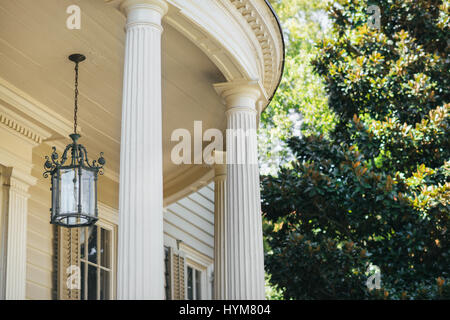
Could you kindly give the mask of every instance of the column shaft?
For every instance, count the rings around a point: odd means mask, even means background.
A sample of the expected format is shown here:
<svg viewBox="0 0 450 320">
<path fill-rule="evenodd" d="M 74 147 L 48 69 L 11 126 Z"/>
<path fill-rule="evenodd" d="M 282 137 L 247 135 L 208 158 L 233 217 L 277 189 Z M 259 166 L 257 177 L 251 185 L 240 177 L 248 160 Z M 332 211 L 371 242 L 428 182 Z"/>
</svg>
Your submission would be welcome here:
<svg viewBox="0 0 450 320">
<path fill-rule="evenodd" d="M 216 89 L 225 99 L 227 106 L 227 139 L 226 143 L 227 157 L 227 171 L 226 190 L 227 198 L 226 219 L 226 237 L 227 245 L 226 250 L 228 283 L 227 288 L 228 299 L 264 299 L 265 295 L 264 284 L 264 262 L 262 232 L 262 223 L 260 203 L 260 196 L 259 171 L 257 158 L 256 119 L 255 103 L 261 93 L 254 82 L 247 83 L 229 83 L 216 85 Z"/>
<path fill-rule="evenodd" d="M 117 294 L 119 299 L 164 299 L 163 211 L 162 140 L 161 79 L 161 18 L 168 9 L 164 1 L 138 1 L 128 0 L 121 5 L 127 16 L 124 73 L 123 90 L 120 171 L 119 211 L 118 286 Z"/>
<path fill-rule="evenodd" d="M 214 180 L 215 184 L 214 195 L 214 207 L 215 211 L 214 222 L 214 298 L 217 300 L 222 300 L 227 299 L 227 281 L 226 258 L 226 236 L 227 234 L 225 229 L 226 225 L 225 219 L 226 209 L 226 165 L 222 154 L 215 159 L 220 159 L 220 163 L 215 165 L 215 176 Z"/>
</svg>

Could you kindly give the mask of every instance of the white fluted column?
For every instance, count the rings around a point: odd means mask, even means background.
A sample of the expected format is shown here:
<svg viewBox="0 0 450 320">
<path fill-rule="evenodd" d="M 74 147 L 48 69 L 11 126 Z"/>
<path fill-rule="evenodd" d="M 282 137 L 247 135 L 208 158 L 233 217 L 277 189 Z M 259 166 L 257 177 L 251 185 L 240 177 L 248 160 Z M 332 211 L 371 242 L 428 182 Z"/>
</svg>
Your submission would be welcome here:
<svg viewBox="0 0 450 320">
<path fill-rule="evenodd" d="M 227 268 L 227 299 L 264 299 L 265 295 L 264 284 L 264 262 L 262 232 L 262 222 L 260 204 L 260 196 L 259 171 L 257 159 L 256 120 L 257 113 L 255 108 L 256 102 L 261 92 L 257 83 L 252 81 L 247 82 L 239 81 L 227 83 L 216 84 L 214 89 L 224 98 L 227 108 L 227 139 L 226 143 L 227 159 L 227 174 L 226 187 L 227 203 L 225 224 L 227 246 L 226 250 Z"/>
<path fill-rule="evenodd" d="M 3 272 L 2 277 L 3 288 L 0 296 L 5 299 L 10 300 L 22 300 L 26 298 L 26 262 L 27 240 L 27 224 L 28 202 L 29 195 L 28 190 L 30 186 L 35 183 L 36 179 L 13 168 L 9 167 L 4 169 L 2 173 L 3 189 L 3 203 L 2 205 L 5 210 L 2 223 L 4 237 L 2 240 L 2 256 L 1 260 Z"/>
<path fill-rule="evenodd" d="M 226 224 L 225 220 L 226 208 L 226 152 L 215 151 L 216 164 L 214 166 L 215 173 L 214 180 L 215 185 L 214 188 L 214 298 L 217 300 L 222 300 L 227 299 L 227 285 L 226 254 L 226 232 L 225 228 Z"/>
<path fill-rule="evenodd" d="M 168 8 L 166 2 L 161 0 L 125 0 L 120 8 L 127 15 L 123 91 L 120 166 L 119 217 L 118 283 L 117 294 L 118 299 L 164 299 L 163 207 L 162 138 L 161 81 L 161 38 L 162 30 L 161 21 Z"/>
</svg>

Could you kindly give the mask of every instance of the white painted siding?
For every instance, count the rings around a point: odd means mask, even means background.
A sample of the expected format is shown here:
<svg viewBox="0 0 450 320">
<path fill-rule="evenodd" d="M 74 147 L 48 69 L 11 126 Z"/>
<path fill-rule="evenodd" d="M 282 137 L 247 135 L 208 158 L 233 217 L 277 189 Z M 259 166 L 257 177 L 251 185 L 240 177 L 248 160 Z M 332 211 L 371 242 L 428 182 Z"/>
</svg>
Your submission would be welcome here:
<svg viewBox="0 0 450 320">
<path fill-rule="evenodd" d="M 49 189 L 49 183 L 42 176 L 42 172 L 41 167 L 35 166 L 32 173 L 38 180 L 37 184 L 29 189 L 30 196 L 28 203 L 27 242 L 27 264 L 26 287 L 26 298 L 44 300 L 52 299 L 53 273 L 54 266 L 53 261 L 54 250 L 53 245 L 53 226 L 49 223 L 50 217 L 49 207 L 51 206 L 50 201 L 51 193 Z"/>
<path fill-rule="evenodd" d="M 176 263 L 172 264 L 169 278 L 171 278 L 171 295 L 172 299 L 179 299 L 180 295 L 176 288 L 180 286 L 172 277 L 177 278 L 181 272 L 183 281 L 181 299 L 187 298 L 187 278 L 186 274 L 188 266 L 201 272 L 201 298 L 206 300 L 213 299 L 213 288 L 212 284 L 213 280 L 214 258 L 214 182 L 202 188 L 180 200 L 164 208 L 164 245 L 171 248 L 175 258 L 182 257 L 183 265 L 181 271 Z"/>
<path fill-rule="evenodd" d="M 164 209 L 164 223 L 165 245 L 176 248 L 176 240 L 181 240 L 187 246 L 212 259 L 214 255 L 214 184 L 212 183 L 192 194 L 170 205 Z"/>
</svg>

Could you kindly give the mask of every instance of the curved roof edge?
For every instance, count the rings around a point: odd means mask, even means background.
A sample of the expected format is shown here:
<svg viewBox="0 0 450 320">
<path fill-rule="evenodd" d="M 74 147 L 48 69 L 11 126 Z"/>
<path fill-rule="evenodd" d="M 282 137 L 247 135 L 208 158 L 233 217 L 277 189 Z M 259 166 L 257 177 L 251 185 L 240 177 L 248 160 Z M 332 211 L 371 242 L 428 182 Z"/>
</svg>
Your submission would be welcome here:
<svg viewBox="0 0 450 320">
<path fill-rule="evenodd" d="M 278 89 L 279 86 L 281 82 L 283 76 L 285 63 L 285 54 L 286 56 L 285 49 L 285 44 L 283 30 L 279 18 L 274 9 L 270 3 L 269 0 L 264 0 L 266 4 L 270 10 L 273 16 L 277 23 L 279 29 L 282 42 L 282 53 L 283 55 L 281 65 L 281 70 L 279 79 L 274 91 L 273 90 L 272 94 L 268 100 L 266 107 L 269 105 Z"/>
</svg>

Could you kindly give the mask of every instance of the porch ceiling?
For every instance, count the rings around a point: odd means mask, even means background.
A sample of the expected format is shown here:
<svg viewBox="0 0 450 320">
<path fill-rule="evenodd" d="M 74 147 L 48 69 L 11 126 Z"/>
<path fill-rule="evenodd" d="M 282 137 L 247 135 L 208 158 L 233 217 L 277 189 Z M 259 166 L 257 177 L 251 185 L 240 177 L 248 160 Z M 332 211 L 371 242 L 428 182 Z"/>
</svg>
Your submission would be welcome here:
<svg viewBox="0 0 450 320">
<path fill-rule="evenodd" d="M 125 35 L 124 29 L 125 17 L 114 7 L 101 0 L 41 0 L 37 1 L 23 0 L 1 0 L 0 5 L 0 78 L 48 108 L 51 114 L 59 115 L 69 126 L 73 117 L 73 64 L 66 59 L 69 54 L 79 51 L 88 57 L 80 66 L 79 124 L 81 128 L 82 142 L 93 156 L 104 150 L 107 161 L 107 172 L 111 177 L 118 176 L 119 170 L 122 81 Z M 162 39 L 163 107 L 163 161 L 165 186 L 176 185 L 178 178 L 190 167 L 174 165 L 170 160 L 170 153 L 173 145 L 170 141 L 171 132 L 178 127 L 193 131 L 194 120 L 203 120 L 203 130 L 210 128 L 225 129 L 224 106 L 211 84 L 226 81 L 222 73 L 201 49 L 170 25 L 163 23 L 164 30 Z M 81 30 L 66 29 L 66 7 L 75 3 L 81 7 Z M 63 131 L 44 124 L 39 120 L 22 111 L 22 115 L 46 128 L 53 134 L 50 140 L 57 140 L 64 143 L 68 142 Z M 205 174 L 208 168 L 196 168 L 196 178 Z M 41 117 L 50 117 L 48 113 Z"/>
</svg>

